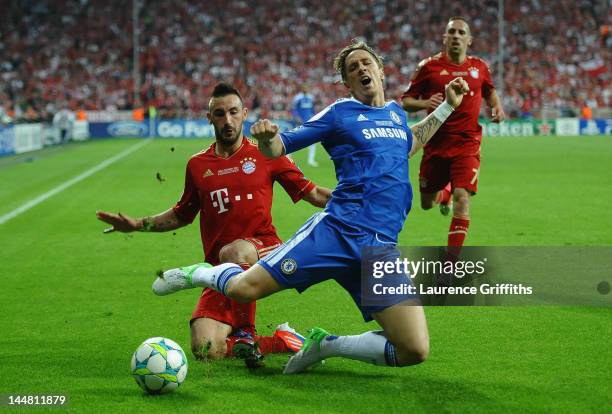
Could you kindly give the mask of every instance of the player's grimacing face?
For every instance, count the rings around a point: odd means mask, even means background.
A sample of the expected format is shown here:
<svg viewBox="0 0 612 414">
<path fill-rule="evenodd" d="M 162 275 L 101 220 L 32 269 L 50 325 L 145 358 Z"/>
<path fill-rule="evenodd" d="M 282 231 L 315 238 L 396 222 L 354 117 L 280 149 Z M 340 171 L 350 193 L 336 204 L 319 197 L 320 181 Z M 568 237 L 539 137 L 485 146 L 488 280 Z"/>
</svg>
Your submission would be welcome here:
<svg viewBox="0 0 612 414">
<path fill-rule="evenodd" d="M 348 54 L 344 63 L 346 72 L 346 77 L 345 84 L 349 89 L 354 97 L 362 102 L 364 97 L 369 97 L 382 92 L 384 75 L 375 58 L 368 51 L 361 49 L 357 49 Z"/>
<path fill-rule="evenodd" d="M 443 42 L 446 47 L 447 52 L 458 54 L 466 53 L 468 47 L 471 45 L 472 39 L 468 24 L 462 20 L 453 20 L 447 25 L 443 40 Z"/>
<path fill-rule="evenodd" d="M 247 109 L 243 107 L 242 103 L 237 95 L 231 94 L 225 96 L 212 98 L 210 107 L 210 111 L 207 115 L 208 119 L 213 125 L 215 132 L 216 139 L 225 144 L 234 144 L 242 134 L 243 124 L 247 116 Z"/>
</svg>

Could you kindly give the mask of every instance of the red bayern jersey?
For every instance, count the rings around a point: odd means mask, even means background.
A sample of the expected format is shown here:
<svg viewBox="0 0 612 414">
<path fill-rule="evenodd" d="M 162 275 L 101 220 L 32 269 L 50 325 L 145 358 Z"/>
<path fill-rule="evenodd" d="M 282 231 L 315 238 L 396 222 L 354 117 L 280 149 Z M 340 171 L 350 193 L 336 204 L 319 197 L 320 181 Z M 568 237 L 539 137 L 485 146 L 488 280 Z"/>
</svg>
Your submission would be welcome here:
<svg viewBox="0 0 612 414">
<path fill-rule="evenodd" d="M 401 98 L 410 97 L 417 99 L 427 99 L 438 92 L 444 95 L 445 85 L 457 77 L 461 77 L 467 81 L 470 91 L 463 98 L 461 105 L 453 112 L 427 144 L 424 149 L 427 154 L 451 157 L 457 155 L 473 155 L 479 152 L 482 133 L 482 129 L 478 122 L 479 113 L 483 97 L 488 97 L 494 88 L 488 66 L 483 60 L 477 57 L 467 56 L 463 64 L 455 64 L 442 52 L 420 62 L 406 91 Z"/>
<path fill-rule="evenodd" d="M 274 181 L 279 182 L 295 203 L 316 186 L 310 181 L 306 179 L 297 166 L 285 155 L 276 159 L 269 159 L 263 156 L 254 143 L 244 137 L 240 148 L 227 159 L 215 154 L 215 142 L 206 150 L 193 156 L 187 163 L 184 193 L 180 200 L 174 207 L 174 211 L 182 221 L 191 223 L 200 212 L 200 231 L 206 260 L 214 264 L 218 263 L 218 255 L 221 248 L 234 240 L 247 237 L 276 236 L 276 230 L 272 224 L 271 210 Z"/>
</svg>

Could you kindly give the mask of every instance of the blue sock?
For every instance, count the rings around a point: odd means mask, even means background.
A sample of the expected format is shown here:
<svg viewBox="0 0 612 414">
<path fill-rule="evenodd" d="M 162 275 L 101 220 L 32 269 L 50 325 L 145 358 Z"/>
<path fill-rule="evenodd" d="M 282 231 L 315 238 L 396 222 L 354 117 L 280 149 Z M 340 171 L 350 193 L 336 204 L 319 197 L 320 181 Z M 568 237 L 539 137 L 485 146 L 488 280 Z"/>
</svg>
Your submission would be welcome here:
<svg viewBox="0 0 612 414">
<path fill-rule="evenodd" d="M 227 295 L 226 289 L 228 285 L 229 280 L 234 277 L 240 274 L 244 271 L 240 266 L 235 265 L 227 268 L 220 272 L 216 280 L 216 290 L 226 295 Z"/>
<path fill-rule="evenodd" d="M 231 263 L 224 263 L 220 265 L 212 267 L 200 267 L 195 270 L 192 275 L 192 282 L 194 286 L 210 288 L 226 295 L 226 290 L 229 280 L 233 277 L 243 272 L 243 269 L 238 265 Z"/>
<path fill-rule="evenodd" d="M 389 341 L 387 340 L 384 351 L 385 359 L 386 362 L 388 366 L 392 366 L 393 367 L 398 366 L 398 363 L 395 348 L 393 344 Z"/>
</svg>

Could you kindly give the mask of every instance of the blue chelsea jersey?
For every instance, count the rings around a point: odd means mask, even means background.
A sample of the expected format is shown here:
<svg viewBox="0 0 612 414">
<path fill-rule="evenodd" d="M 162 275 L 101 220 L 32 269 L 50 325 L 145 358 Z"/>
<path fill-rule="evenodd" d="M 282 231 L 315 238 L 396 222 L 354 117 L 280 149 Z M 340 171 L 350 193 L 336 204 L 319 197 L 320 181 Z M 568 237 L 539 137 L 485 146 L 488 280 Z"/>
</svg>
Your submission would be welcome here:
<svg viewBox="0 0 612 414">
<path fill-rule="evenodd" d="M 406 115 L 403 110 L 396 102 L 390 101 L 382 107 L 370 107 L 352 98 L 338 100 L 313 117 L 301 127 L 280 134 L 287 153 L 296 151 L 317 142 L 321 142 L 333 161 L 335 166 L 338 183 L 325 210 L 349 228 L 358 231 L 362 229 L 371 232 L 375 232 L 381 241 L 397 242 L 397 236 L 401 229 L 412 204 L 412 190 L 409 179 L 408 156 L 412 146 L 412 135 L 407 123 Z"/>
</svg>

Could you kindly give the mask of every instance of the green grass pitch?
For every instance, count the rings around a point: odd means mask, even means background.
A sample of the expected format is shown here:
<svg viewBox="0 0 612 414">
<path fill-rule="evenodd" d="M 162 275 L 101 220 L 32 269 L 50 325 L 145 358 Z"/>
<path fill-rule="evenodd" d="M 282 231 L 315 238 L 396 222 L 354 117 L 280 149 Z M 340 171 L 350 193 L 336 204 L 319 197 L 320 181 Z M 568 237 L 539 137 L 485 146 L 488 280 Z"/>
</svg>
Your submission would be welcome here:
<svg viewBox="0 0 612 414">
<path fill-rule="evenodd" d="M 521 307 L 426 308 L 432 347 L 430 359 L 420 366 L 398 369 L 376 367 L 349 360 L 331 359 L 319 370 L 296 376 L 280 375 L 285 356 L 268 357 L 266 368 L 250 373 L 236 359 L 210 363 L 196 362 L 189 353 L 188 319 L 199 292 L 192 290 L 161 298 L 150 293 L 155 270 L 200 261 L 201 251 L 197 225 L 164 234 L 101 234 L 104 227 L 93 215 L 97 209 L 120 211 L 136 216 L 161 212 L 173 204 L 182 192 L 185 160 L 211 141 L 159 139 L 0 226 L 1 299 L 0 326 L 0 394 L 68 394 L 69 406 L 57 412 L 290 412 L 379 413 L 606 412 L 611 407 L 612 315 L 610 308 Z M 474 198 L 468 245 L 612 245 L 612 138 L 608 137 L 508 138 L 486 139 L 483 145 L 480 193 Z M 0 216 L 135 144 L 134 140 L 111 139 L 80 143 L 0 160 Z M 338 334 L 358 333 L 376 328 L 363 322 L 347 294 L 330 281 L 299 295 L 289 290 L 261 301 L 258 310 L 259 333 L 270 334 L 276 324 L 287 321 L 302 332 L 316 324 Z M 145 396 L 128 372 L 131 354 L 145 338 L 162 335 L 178 341 L 188 353 L 190 365 L 186 382 L 176 393 L 160 397 Z M 416 203 L 399 240 L 404 245 L 445 245 L 448 221 L 435 211 L 423 212 Z M 294 206 L 279 186 L 275 192 L 274 222 L 282 238 L 290 236 L 315 209 L 302 202 Z M 304 152 L 294 156 L 307 175 L 320 185 L 334 186 L 333 168 L 321 149 L 318 170 L 306 166 Z M 411 165 L 411 180 L 416 185 L 418 160 Z"/>
</svg>

